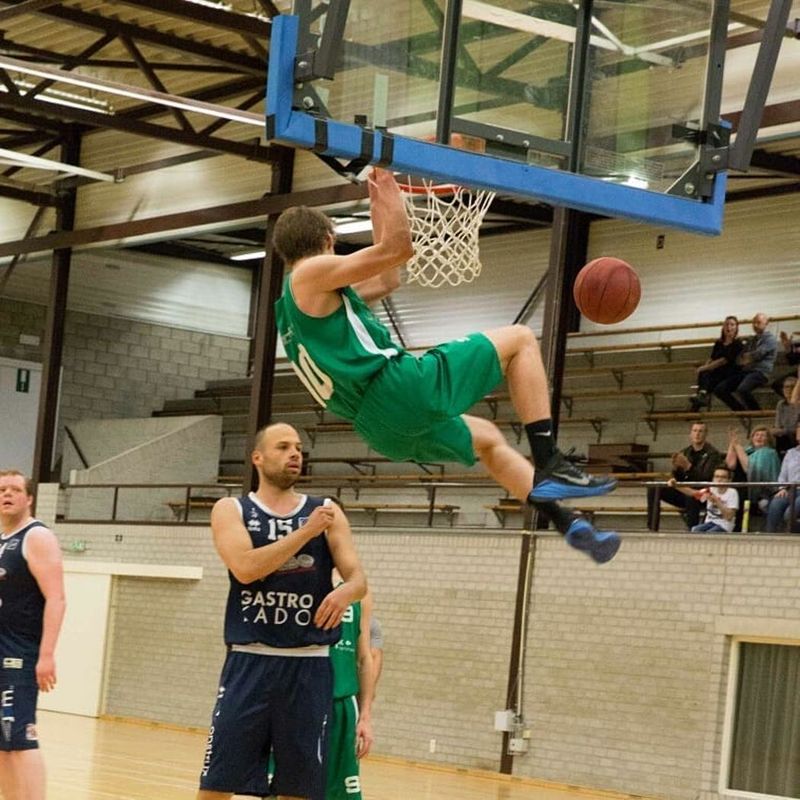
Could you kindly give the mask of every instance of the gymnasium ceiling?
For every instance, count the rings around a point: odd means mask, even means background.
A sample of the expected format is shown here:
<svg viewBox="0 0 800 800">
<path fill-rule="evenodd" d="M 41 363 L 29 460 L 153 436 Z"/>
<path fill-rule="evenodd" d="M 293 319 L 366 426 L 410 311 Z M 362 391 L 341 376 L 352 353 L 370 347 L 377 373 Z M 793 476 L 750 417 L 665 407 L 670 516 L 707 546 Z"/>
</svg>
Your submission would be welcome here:
<svg viewBox="0 0 800 800">
<path fill-rule="evenodd" d="M 30 231 L 35 235 L 36 210 L 54 207 L 62 189 L 102 180 L 123 180 L 128 176 L 167 169 L 178 163 L 201 162 L 219 154 L 268 164 L 275 154 L 255 121 L 263 112 L 265 72 L 271 17 L 290 10 L 290 0 L 89 0 L 0 0 L 0 149 L 0 197 L 30 205 L 33 220 Z M 778 67 L 780 95 L 771 94 L 750 173 L 730 180 L 730 199 L 800 191 L 800 43 L 796 34 L 800 0 L 795 3 Z M 226 263 L 231 254 L 263 241 L 263 225 L 250 221 L 238 229 L 192 237 L 171 236 L 169 242 L 149 246 L 151 253 Z M 78 132 L 86 148 L 94 134 L 113 130 L 118 137 L 102 171 L 82 173 L 60 165 L 64 158 L 62 147 L 70 132 Z M 769 0 L 732 0 L 731 6 L 738 28 L 729 35 L 729 55 L 755 52 Z M 547 224 L 547 209 L 501 197 L 490 216 L 495 228 Z M 135 153 L 142 138 L 178 142 L 185 146 L 180 156 L 142 162 Z M 193 104 L 205 103 L 237 110 L 253 117 L 252 125 L 191 111 Z M 682 3 L 665 0 L 596 0 L 598 6 L 639 5 L 679 14 Z M 740 60 L 733 79 L 744 85 L 727 88 L 729 98 L 743 98 L 749 56 Z M 160 105 L 147 99 L 149 94 L 187 100 L 182 109 Z M 736 125 L 739 99 L 722 103 L 724 115 Z M 85 86 L 65 82 L 63 72 L 88 78 Z M 24 71 L 26 67 L 39 67 L 40 75 Z M 527 3 L 532 9 L 548 3 Z M 30 159 L 47 159 L 55 163 L 35 162 Z"/>
</svg>

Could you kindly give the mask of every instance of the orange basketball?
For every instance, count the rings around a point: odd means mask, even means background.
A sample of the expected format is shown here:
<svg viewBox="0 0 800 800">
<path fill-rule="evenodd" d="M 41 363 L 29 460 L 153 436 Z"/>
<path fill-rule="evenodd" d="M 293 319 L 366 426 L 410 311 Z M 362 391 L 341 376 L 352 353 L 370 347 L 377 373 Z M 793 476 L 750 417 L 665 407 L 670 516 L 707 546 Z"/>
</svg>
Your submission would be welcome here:
<svg viewBox="0 0 800 800">
<path fill-rule="evenodd" d="M 629 264 L 618 258 L 604 256 L 595 259 L 586 264 L 577 275 L 573 289 L 573 295 L 577 306 L 583 316 L 597 324 L 611 324 L 619 322 L 630 316 L 637 307 L 641 296 L 641 288 L 637 273 Z"/>
</svg>

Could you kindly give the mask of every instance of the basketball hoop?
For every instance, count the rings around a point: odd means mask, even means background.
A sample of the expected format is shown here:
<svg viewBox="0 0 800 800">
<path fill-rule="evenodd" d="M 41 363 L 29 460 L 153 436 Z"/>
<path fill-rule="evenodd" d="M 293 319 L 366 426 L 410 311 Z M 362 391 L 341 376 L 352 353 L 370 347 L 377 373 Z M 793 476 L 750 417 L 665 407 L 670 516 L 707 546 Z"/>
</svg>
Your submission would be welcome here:
<svg viewBox="0 0 800 800">
<path fill-rule="evenodd" d="M 452 286 L 471 282 L 480 275 L 481 267 L 479 256 L 479 227 L 495 195 L 494 191 L 482 190 L 473 191 L 451 184 L 437 184 L 424 180 L 421 185 L 399 183 L 405 199 L 415 254 L 407 265 L 407 281 L 436 289 L 446 283 Z"/>
</svg>

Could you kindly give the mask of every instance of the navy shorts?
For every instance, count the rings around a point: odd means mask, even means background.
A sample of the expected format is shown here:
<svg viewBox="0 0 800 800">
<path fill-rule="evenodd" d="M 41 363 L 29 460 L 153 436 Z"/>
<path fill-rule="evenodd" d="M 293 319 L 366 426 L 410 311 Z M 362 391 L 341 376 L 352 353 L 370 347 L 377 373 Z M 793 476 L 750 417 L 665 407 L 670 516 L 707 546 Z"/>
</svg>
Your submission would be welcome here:
<svg viewBox="0 0 800 800">
<path fill-rule="evenodd" d="M 0 751 L 13 751 L 39 748 L 36 724 L 36 710 L 38 694 L 38 687 L 33 679 L 20 683 L 0 682 Z"/>
<path fill-rule="evenodd" d="M 332 707 L 332 674 L 329 656 L 275 656 L 230 651 L 225 661 L 208 737 L 200 783 L 200 789 L 261 797 L 269 794 L 316 798 L 324 798 L 326 772 L 327 732 Z M 270 788 L 268 777 L 268 763 L 270 751 L 274 752 L 275 772 Z"/>
</svg>

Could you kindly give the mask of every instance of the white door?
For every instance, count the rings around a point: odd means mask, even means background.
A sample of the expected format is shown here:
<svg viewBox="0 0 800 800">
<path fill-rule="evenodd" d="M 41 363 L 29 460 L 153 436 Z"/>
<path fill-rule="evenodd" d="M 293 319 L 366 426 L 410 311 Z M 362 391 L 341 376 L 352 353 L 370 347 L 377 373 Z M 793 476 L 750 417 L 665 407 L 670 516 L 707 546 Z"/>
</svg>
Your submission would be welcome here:
<svg viewBox="0 0 800 800">
<path fill-rule="evenodd" d="M 106 574 L 92 574 L 66 571 L 64 575 L 67 609 L 56 651 L 57 687 L 49 693 L 40 693 L 38 705 L 40 709 L 97 717 L 102 711 L 101 706 L 112 575 Z"/>
<path fill-rule="evenodd" d="M 17 469 L 29 476 L 32 471 L 42 373 L 42 365 L 37 363 L 0 358 L 0 469 Z"/>
</svg>

